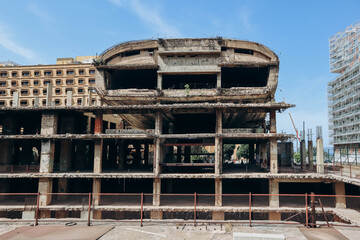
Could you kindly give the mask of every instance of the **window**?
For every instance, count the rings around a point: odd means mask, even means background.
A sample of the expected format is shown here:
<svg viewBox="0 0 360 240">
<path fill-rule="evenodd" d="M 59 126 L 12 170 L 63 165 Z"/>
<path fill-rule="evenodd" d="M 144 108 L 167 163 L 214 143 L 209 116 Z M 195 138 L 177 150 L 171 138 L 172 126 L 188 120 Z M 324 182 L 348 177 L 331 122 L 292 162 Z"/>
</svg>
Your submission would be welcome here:
<svg viewBox="0 0 360 240">
<path fill-rule="evenodd" d="M 25 72 L 22 72 L 22 76 L 30 76 L 30 72 L 27 71 L 23 71 Z"/>
<path fill-rule="evenodd" d="M 57 70 L 56 73 L 56 75 L 62 75 L 62 71 L 61 70 Z"/>
<path fill-rule="evenodd" d="M 11 90 L 10 93 L 11 96 L 13 96 L 13 94 L 15 91 L 16 90 Z"/>
<path fill-rule="evenodd" d="M 39 95 L 39 93 L 38 89 L 34 89 L 33 91 L 33 95 Z"/>
<path fill-rule="evenodd" d="M 59 79 L 56 80 L 56 85 L 61 85 L 62 83 L 63 82 Z"/>
<path fill-rule="evenodd" d="M 79 69 L 79 74 L 81 75 L 85 74 L 85 72 L 82 68 L 80 71 Z"/>
<path fill-rule="evenodd" d="M 84 89 L 83 88 L 79 88 L 78 91 L 79 94 L 83 94 L 84 93 Z"/>
<path fill-rule="evenodd" d="M 17 72 L 12 72 L 12 76 L 15 77 L 17 77 L 17 75 L 18 77 Z"/>
<path fill-rule="evenodd" d="M 7 86 L 7 85 L 6 81 L 0 81 L 0 86 Z"/>
<path fill-rule="evenodd" d="M 73 79 L 67 79 L 66 82 L 66 84 L 74 84 L 74 83 Z"/>
<path fill-rule="evenodd" d="M 58 99 L 55 100 L 55 105 L 60 105 L 61 103 L 62 102 Z"/>
<path fill-rule="evenodd" d="M 82 99 L 80 98 L 77 99 L 77 104 L 80 105 L 82 104 Z"/>
<path fill-rule="evenodd" d="M 50 84 L 51 82 L 51 80 L 44 80 L 44 85 Z"/>
<path fill-rule="evenodd" d="M 74 91 L 73 90 L 72 88 L 66 88 L 65 92 L 66 90 L 66 92 L 70 91 Z"/>
<path fill-rule="evenodd" d="M 89 70 L 89 74 L 95 74 L 95 70 Z"/>
<path fill-rule="evenodd" d="M 74 73 L 74 71 L 72 70 L 68 70 L 67 73 L 67 75 L 73 75 Z"/>
<path fill-rule="evenodd" d="M 0 75 L 2 77 L 6 77 L 7 76 L 7 72 L 1 72 Z"/>
<path fill-rule="evenodd" d="M 44 74 L 46 76 L 51 76 L 52 74 L 52 72 L 50 71 L 45 71 Z"/>
<path fill-rule="evenodd" d="M 40 72 L 39 71 L 35 71 L 34 74 L 36 76 L 40 76 Z"/>
<path fill-rule="evenodd" d="M 79 79 L 78 82 L 80 84 L 84 84 L 84 80 L 83 79 Z"/>
<path fill-rule="evenodd" d="M 6 95 L 6 91 L 4 90 L 0 90 L 0 95 Z"/>
<path fill-rule="evenodd" d="M 89 79 L 89 83 L 91 84 L 95 83 L 95 79 Z"/>
<path fill-rule="evenodd" d="M 55 90 L 56 95 L 57 94 L 61 94 L 61 90 L 62 89 L 58 88 L 56 89 Z"/>
<path fill-rule="evenodd" d="M 34 85 L 39 85 L 39 81 L 38 80 L 34 80 L 33 84 L 34 82 Z"/>
<path fill-rule="evenodd" d="M 0 101 L 0 106 L 5 106 L 5 101 Z"/>
<path fill-rule="evenodd" d="M 28 95 L 29 93 L 29 91 L 27 90 L 21 90 L 21 95 Z"/>
<path fill-rule="evenodd" d="M 25 80 L 27 81 L 22 81 L 21 84 L 23 86 L 28 86 L 29 85 L 29 81 Z"/>
<path fill-rule="evenodd" d="M 46 95 L 47 93 L 47 89 L 43 89 L 43 95 Z"/>
<path fill-rule="evenodd" d="M 46 100 L 44 100 L 46 99 L 42 100 L 42 105 L 45 106 L 46 106 Z"/>
<path fill-rule="evenodd" d="M 28 105 L 28 101 L 26 100 L 21 100 L 20 102 L 20 106 L 27 106 Z"/>
</svg>

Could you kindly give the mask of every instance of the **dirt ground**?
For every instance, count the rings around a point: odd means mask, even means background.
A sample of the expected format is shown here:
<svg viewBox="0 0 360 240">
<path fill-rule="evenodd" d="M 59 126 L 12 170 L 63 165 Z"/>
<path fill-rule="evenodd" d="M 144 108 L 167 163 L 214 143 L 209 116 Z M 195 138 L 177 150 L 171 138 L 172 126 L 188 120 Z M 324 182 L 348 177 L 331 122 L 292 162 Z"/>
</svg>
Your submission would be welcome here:
<svg viewBox="0 0 360 240">
<path fill-rule="evenodd" d="M 283 225 L 256 225 L 252 227 L 244 225 L 226 223 L 224 224 L 207 224 L 209 223 L 200 224 L 195 227 L 190 223 L 186 224 L 164 223 L 144 223 L 144 227 L 140 227 L 138 223 L 94 223 L 93 226 L 114 226 L 114 228 L 98 239 L 101 240 L 127 239 L 131 240 L 136 239 L 144 239 L 149 240 L 154 239 L 160 239 L 189 240 L 193 239 L 200 240 L 206 240 L 210 239 L 215 240 L 233 240 L 233 232 L 254 233 L 277 234 L 282 234 L 289 240 L 304 240 L 308 239 L 315 240 L 320 239 L 329 240 L 329 235 L 325 234 L 323 236 L 321 229 L 315 234 L 317 238 L 306 238 L 297 226 Z M 331 239 L 348 239 L 352 240 L 359 239 L 360 229 L 345 227 L 334 227 L 338 232 L 343 235 L 342 238 L 331 237 Z M 21 226 L 28 226 L 30 225 L 18 224 L 0 224 L 0 240 L 2 239 L 1 234 L 11 231 Z"/>
</svg>

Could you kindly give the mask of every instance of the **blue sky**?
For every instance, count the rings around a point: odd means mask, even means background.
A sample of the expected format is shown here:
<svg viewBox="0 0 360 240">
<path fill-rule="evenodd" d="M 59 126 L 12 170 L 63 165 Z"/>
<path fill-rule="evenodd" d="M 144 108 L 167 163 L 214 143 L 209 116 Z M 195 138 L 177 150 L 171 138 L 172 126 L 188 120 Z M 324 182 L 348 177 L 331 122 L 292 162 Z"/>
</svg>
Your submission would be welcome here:
<svg viewBox="0 0 360 240">
<path fill-rule="evenodd" d="M 328 81 L 337 76 L 329 72 L 328 38 L 351 24 L 360 20 L 360 1 L 356 0 L 333 1 L 329 0 L 296 1 L 274 0 L 250 1 L 172 0 L 65 0 L 60 1 L 38 0 L 29 1 L 21 0 L 1 0 L 0 31 L 0 61 L 11 60 L 21 64 L 54 64 L 57 57 L 70 57 L 99 54 L 107 48 L 122 41 L 163 37 L 213 37 L 220 36 L 255 41 L 267 46 L 280 56 L 279 82 L 276 100 L 289 102 L 298 105 L 290 111 L 298 128 L 302 128 L 302 121 L 315 132 L 315 126 L 322 125 L 324 134 L 325 146 L 328 146 L 326 85 Z M 287 110 L 278 117 L 278 131 L 294 132 Z"/>
</svg>

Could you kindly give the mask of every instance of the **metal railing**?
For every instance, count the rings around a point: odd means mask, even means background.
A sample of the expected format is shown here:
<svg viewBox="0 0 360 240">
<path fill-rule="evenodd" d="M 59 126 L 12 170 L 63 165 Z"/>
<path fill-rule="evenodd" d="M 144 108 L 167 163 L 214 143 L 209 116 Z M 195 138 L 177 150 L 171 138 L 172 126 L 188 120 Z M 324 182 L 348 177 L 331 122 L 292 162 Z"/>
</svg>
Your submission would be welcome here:
<svg viewBox="0 0 360 240">
<path fill-rule="evenodd" d="M 33 221 L 36 226 L 41 222 L 58 222 L 65 221 L 86 222 L 89 227 L 92 222 L 121 222 L 140 222 L 140 227 L 146 222 L 179 222 L 183 223 L 191 221 L 195 226 L 199 223 L 216 223 L 225 222 L 244 223 L 250 226 L 257 224 L 283 224 L 304 225 L 308 227 L 316 225 L 324 225 L 324 219 L 327 226 L 340 226 L 360 227 L 356 224 L 337 224 L 334 209 L 340 205 L 340 207 L 360 211 L 360 196 L 346 195 L 321 195 L 312 193 L 298 194 L 255 194 L 251 193 L 245 194 L 162 194 L 140 193 L 0 193 L 0 211 L 27 212 L 31 212 L 35 214 L 32 220 L 16 219 L 6 219 L 5 222 L 18 221 L 28 222 Z M 165 213 L 178 212 L 186 212 L 182 220 L 170 220 L 169 218 L 160 220 L 152 219 L 147 214 L 155 211 Z M 135 217 L 118 219 L 98 219 L 95 215 L 96 211 L 116 213 L 123 213 L 130 212 L 135 213 Z M 225 220 L 205 220 L 201 218 L 201 214 L 209 215 L 210 212 L 222 212 Z M 274 212 L 280 215 L 279 220 L 265 220 L 260 214 Z M 242 218 L 232 220 L 224 215 L 233 213 L 243 214 Z M 62 212 L 62 218 L 54 217 L 49 211 Z M 74 217 L 73 212 L 80 212 L 84 215 L 80 218 Z M 281 213 L 288 214 L 282 216 Z"/>
</svg>

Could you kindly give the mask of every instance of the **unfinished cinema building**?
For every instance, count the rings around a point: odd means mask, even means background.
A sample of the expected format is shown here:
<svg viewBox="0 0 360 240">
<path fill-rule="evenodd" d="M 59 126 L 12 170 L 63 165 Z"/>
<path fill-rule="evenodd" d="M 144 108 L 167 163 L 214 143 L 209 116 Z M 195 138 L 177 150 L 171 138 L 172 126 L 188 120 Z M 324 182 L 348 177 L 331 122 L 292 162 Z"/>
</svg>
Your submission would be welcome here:
<svg viewBox="0 0 360 240">
<path fill-rule="evenodd" d="M 304 194 L 314 192 L 318 194 L 341 195 L 358 191 L 355 183 L 327 174 L 308 173 L 292 171 L 291 148 L 278 147 L 278 142 L 290 139 L 291 135 L 276 133 L 276 113 L 295 105 L 275 102 L 274 96 L 277 86 L 279 67 L 279 60 L 276 54 L 263 45 L 253 42 L 219 38 L 199 39 L 163 39 L 126 42 L 107 49 L 91 64 L 71 63 L 43 66 L 23 66 L 1 67 L 1 80 L 11 93 L 11 101 L 7 100 L 0 109 L 0 116 L 2 133 L 0 137 L 1 190 L 0 213 L 2 218 L 27 219 L 71 218 L 100 220 L 109 219 L 155 219 L 183 219 L 236 220 L 249 219 L 249 191 L 252 195 L 252 219 L 283 220 L 295 211 L 305 213 L 305 209 L 296 206 L 305 206 Z M 29 81 L 29 89 L 44 93 L 22 105 L 23 94 L 11 89 L 16 79 Z M 81 71 L 94 73 L 95 85 L 86 88 L 81 97 L 75 88 L 87 81 L 80 83 Z M 233 160 L 235 154 L 229 154 L 229 148 L 235 153 L 238 145 L 247 145 L 249 154 L 246 161 Z M 347 200 L 341 196 L 328 201 L 328 206 L 346 208 Z M 72 90 L 64 82 L 74 83 Z M 57 84 L 60 80 L 64 83 L 57 90 Z M 295 194 L 290 196 L 282 196 L 278 194 Z M 91 100 L 95 95 L 100 101 Z"/>
</svg>

